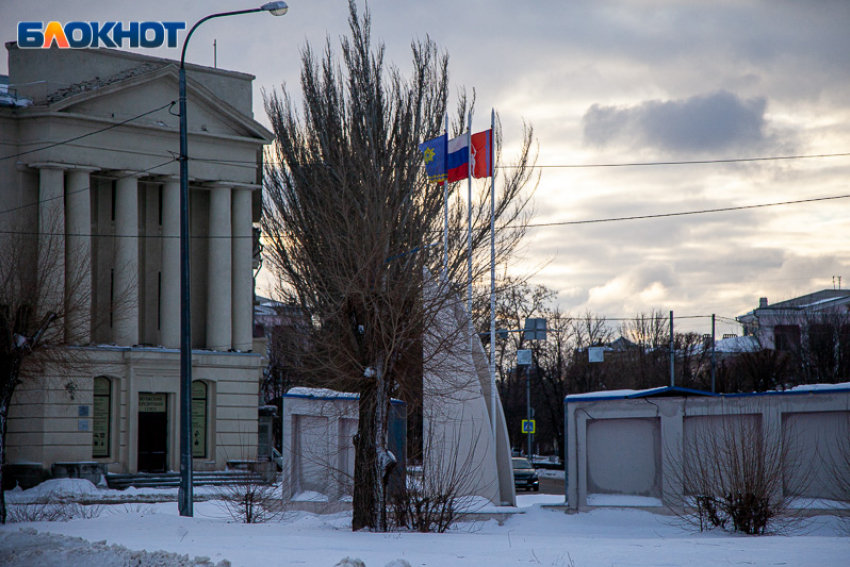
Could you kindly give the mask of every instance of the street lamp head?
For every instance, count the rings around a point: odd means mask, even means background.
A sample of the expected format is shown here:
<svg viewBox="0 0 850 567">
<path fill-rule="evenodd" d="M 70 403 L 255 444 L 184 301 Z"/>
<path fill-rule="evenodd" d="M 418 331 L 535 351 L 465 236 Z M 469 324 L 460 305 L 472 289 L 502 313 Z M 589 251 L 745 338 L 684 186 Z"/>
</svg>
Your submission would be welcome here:
<svg viewBox="0 0 850 567">
<path fill-rule="evenodd" d="M 270 12 L 273 16 L 281 16 L 287 13 L 288 9 L 288 5 L 283 1 L 272 1 L 274 2 L 269 2 L 261 6 L 261 10 Z"/>
</svg>

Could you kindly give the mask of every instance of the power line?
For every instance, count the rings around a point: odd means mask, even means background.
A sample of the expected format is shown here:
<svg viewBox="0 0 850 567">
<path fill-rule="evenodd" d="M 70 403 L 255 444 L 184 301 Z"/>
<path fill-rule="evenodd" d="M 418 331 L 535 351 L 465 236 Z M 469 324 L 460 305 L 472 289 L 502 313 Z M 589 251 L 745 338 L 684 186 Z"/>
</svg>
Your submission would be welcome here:
<svg viewBox="0 0 850 567">
<path fill-rule="evenodd" d="M 835 200 L 850 198 L 850 194 L 836 196 L 824 197 L 760 204 L 697 210 L 672 213 L 656 214 L 622 217 L 614 217 L 588 220 L 570 221 L 565 221 L 546 223 L 532 223 L 525 226 L 528 228 L 541 228 L 545 227 L 589 224 L 611 222 L 660 218 L 704 214 L 735 211 L 780 206 L 824 201 Z"/>
<path fill-rule="evenodd" d="M 640 220 L 725 212 L 797 204 L 801 204 L 850 198 L 850 195 L 839 195 L 841 196 L 824 197 L 790 201 L 721 208 L 658 214 L 624 217 L 617 217 L 576 221 L 567 221 L 547 223 L 532 223 L 525 226 L 525 228 L 541 228 L 559 226 L 581 225 L 632 220 Z M 0 212 L 0 215 L 43 203 L 53 199 L 64 198 L 64 195 Z M 38 233 L 26 232 L 4 231 L 5 234 L 13 234 L 30 235 Z M 140 173 L 166 165 L 176 160 L 171 160 L 162 164 L 135 173 Z M 286 236 L 286 233 L 274 232 L 276 233 L 267 233 L 268 236 Z M 93 236 L 97 237 L 113 235 L 80 234 L 75 236 Z M 508 225 L 502 228 L 512 228 Z M 86 188 L 79 191 L 84 191 L 90 188 Z M 436 230 L 432 233 L 442 232 Z M 194 236 L 191 238 L 200 238 Z"/>
<path fill-rule="evenodd" d="M 546 165 L 541 165 L 527 166 L 530 168 L 599 168 L 632 167 L 661 166 L 692 165 L 719 164 L 770 161 L 796 160 L 818 158 L 843 157 L 850 156 L 850 153 L 836 153 L 832 154 L 818 154 L 740 158 L 700 160 L 671 161 L 655 162 L 632 162 L 618 163 L 584 164 Z M 516 168 L 522 166 L 495 166 L 498 168 Z"/>
<path fill-rule="evenodd" d="M 63 199 L 67 196 L 91 190 L 91 185 L 74 191 L 68 191 L 56 196 L 23 205 L 0 211 L 0 215 L 11 213 L 31 207 L 40 205 L 54 200 Z M 162 163 L 142 170 L 123 170 L 126 171 L 132 171 L 132 173 L 122 176 L 113 178 L 116 180 L 133 177 L 141 173 L 145 173 L 177 161 L 175 158 Z M 32 234 L 30 233 L 22 233 L 11 231 L 4 231 L 5 234 Z"/>
<path fill-rule="evenodd" d="M 160 111 L 168 107 L 172 107 L 176 104 L 176 100 L 152 110 L 98 130 L 94 131 L 59 142 L 53 143 L 43 147 L 5 156 L 0 157 L 0 161 L 2 161 L 45 150 L 55 147 L 68 144 L 75 141 L 116 128 L 149 115 Z"/>
<path fill-rule="evenodd" d="M 809 154 L 778 156 L 771 156 L 698 160 L 643 162 L 633 162 L 584 164 L 516 165 L 496 165 L 496 169 L 513 169 L 524 167 L 531 169 L 547 169 L 608 168 L 631 167 L 666 166 L 689 165 L 704 165 L 772 161 L 784 161 L 823 158 L 842 157 L 850 157 L 850 152 L 846 153 L 818 154 Z M 194 158 L 190 157 L 189 160 L 238 165 L 242 164 L 247 167 L 256 167 L 257 163 L 243 160 L 218 160 L 206 158 Z M 278 161 L 268 161 L 263 164 L 278 166 L 282 164 Z M 298 164 L 306 166 L 315 164 Z M 415 166 L 420 169 L 425 166 Z"/>
</svg>

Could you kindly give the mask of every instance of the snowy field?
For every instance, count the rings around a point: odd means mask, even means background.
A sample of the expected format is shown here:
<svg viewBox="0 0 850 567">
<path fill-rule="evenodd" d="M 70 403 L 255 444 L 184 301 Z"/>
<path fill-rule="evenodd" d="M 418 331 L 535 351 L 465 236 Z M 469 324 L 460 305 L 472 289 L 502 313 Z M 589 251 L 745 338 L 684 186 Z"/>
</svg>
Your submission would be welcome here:
<svg viewBox="0 0 850 567">
<path fill-rule="evenodd" d="M 814 517 L 785 535 L 751 537 L 717 533 L 696 533 L 676 520 L 635 509 L 598 509 L 589 513 L 569 515 L 541 504 L 562 502 L 560 495 L 518 495 L 518 502 L 523 514 L 513 514 L 501 525 L 494 520 L 465 523 L 446 534 L 390 533 L 386 534 L 350 532 L 350 514 L 318 515 L 296 511 L 273 523 L 247 525 L 232 522 L 216 501 L 195 503 L 195 518 L 179 517 L 176 502 L 136 504 L 104 504 L 88 507 L 88 519 L 12 524 L 0 527 L 0 565 L 35 567 L 59 566 L 76 567 L 218 565 L 240 567 L 297 565 L 334 567 L 345 558 L 360 558 L 366 567 L 403 567 L 406 563 L 413 567 L 531 566 L 582 567 L 759 565 L 850 567 L 850 524 L 829 516 Z M 10 500 L 20 502 L 36 497 L 37 491 L 10 493 Z"/>
</svg>

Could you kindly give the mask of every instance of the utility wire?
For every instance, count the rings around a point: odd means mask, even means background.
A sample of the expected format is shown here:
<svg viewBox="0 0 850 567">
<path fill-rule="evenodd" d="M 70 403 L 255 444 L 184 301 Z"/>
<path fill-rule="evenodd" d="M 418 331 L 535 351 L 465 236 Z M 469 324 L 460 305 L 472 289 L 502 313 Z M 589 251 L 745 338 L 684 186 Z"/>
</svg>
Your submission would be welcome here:
<svg viewBox="0 0 850 567">
<path fill-rule="evenodd" d="M 126 124 L 162 110 L 169 107 L 173 107 L 177 101 L 171 101 L 171 102 L 152 110 L 98 130 L 94 131 L 59 142 L 53 143 L 46 146 L 18 153 L 0 157 L 0 161 L 11 159 L 63 145 L 97 134 L 122 126 Z"/>
<path fill-rule="evenodd" d="M 54 200 L 63 199 L 67 196 L 91 190 L 90 186 L 73 191 L 69 191 L 56 196 L 23 205 L 0 211 L 0 215 L 11 213 L 27 208 L 40 205 Z M 173 158 L 165 162 L 142 170 L 132 170 L 130 174 L 112 179 L 117 180 L 135 176 L 141 173 L 145 173 L 177 161 Z M 3 231 L 4 234 L 33 234 L 29 232 Z M 73 235 L 76 236 L 87 236 L 85 235 Z M 46 237 L 49 234 L 43 233 Z"/>
<path fill-rule="evenodd" d="M 588 164 L 542 165 L 525 166 L 529 168 L 605 168 L 628 167 L 665 166 L 719 164 L 770 161 L 795 160 L 818 158 L 843 157 L 850 156 L 850 153 L 836 153 L 830 154 L 797 155 L 722 159 L 697 160 L 651 162 L 636 162 L 614 163 Z M 495 168 L 513 169 L 524 166 L 503 165 Z"/>
<path fill-rule="evenodd" d="M 566 221 L 547 223 L 530 223 L 521 228 L 531 229 L 558 226 L 582 225 L 633 220 L 640 220 L 725 212 L 807 203 L 844 199 L 850 198 L 850 194 L 844 195 L 770 203 L 708 209 L 670 213 L 624 217 L 617 217 L 575 221 Z M 35 203 L 0 212 L 2 214 L 40 203 Z M 272 233 L 267 235 L 281 237 L 288 235 L 284 233 Z M 18 233 L 7 231 L 6 234 L 32 234 L 30 233 Z M 519 228 L 506 225 L 501 229 Z M 156 167 L 160 167 L 175 160 L 172 160 Z M 435 230 L 429 232 L 438 233 L 443 232 Z M 103 236 L 101 235 L 88 235 L 92 236 Z M 453 231 L 458 232 L 460 228 Z"/>
<path fill-rule="evenodd" d="M 808 154 L 781 156 L 767 156 L 759 157 L 695 160 L 673 161 L 643 162 L 602 163 L 594 164 L 509 165 L 496 165 L 495 169 L 515 169 L 523 167 L 530 169 L 547 169 L 606 168 L 662 166 L 720 164 L 771 161 L 781 161 L 839 157 L 850 157 L 850 152 L 847 153 L 817 154 Z M 205 158 L 190 158 L 191 160 L 231 164 L 236 165 L 243 164 L 247 167 L 258 165 L 254 162 L 238 160 L 217 160 Z M 266 161 L 264 165 L 281 166 L 279 161 Z M 415 166 L 420 169 L 425 166 Z M 313 165 L 311 164 L 299 164 L 303 165 Z"/>
<path fill-rule="evenodd" d="M 642 215 L 636 216 L 603 218 L 589 220 L 569 221 L 565 221 L 546 223 L 533 223 L 526 225 L 526 228 L 541 228 L 546 227 L 590 224 L 631 220 L 636 220 L 671 217 L 726 212 L 797 204 L 843 199 L 850 198 L 850 194 L 835 196 L 825 197 L 749 205 L 698 210 L 659 214 Z"/>
</svg>

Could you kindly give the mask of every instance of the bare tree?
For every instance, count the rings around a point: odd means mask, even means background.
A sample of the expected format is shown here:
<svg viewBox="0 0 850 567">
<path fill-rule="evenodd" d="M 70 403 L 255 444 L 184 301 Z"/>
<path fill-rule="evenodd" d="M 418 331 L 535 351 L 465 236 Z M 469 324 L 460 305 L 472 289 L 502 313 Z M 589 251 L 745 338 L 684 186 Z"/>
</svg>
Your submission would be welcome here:
<svg viewBox="0 0 850 567">
<path fill-rule="evenodd" d="M 676 385 L 688 388 L 710 390 L 711 386 L 709 370 L 710 358 L 710 350 L 706 347 L 706 343 L 700 334 L 692 332 L 676 333 L 674 337 L 674 343 L 676 367 Z"/>
<path fill-rule="evenodd" d="M 610 341 L 614 334 L 604 318 L 587 311 L 583 316 L 573 319 L 571 323 L 574 339 L 573 362 L 571 366 L 569 379 L 572 385 L 571 393 L 587 392 L 597 390 L 603 390 L 613 386 L 608 384 L 610 378 L 606 375 L 609 368 L 599 364 L 589 362 L 587 348 L 597 346 L 602 346 Z"/>
<path fill-rule="evenodd" d="M 628 365 L 622 370 L 632 376 L 632 385 L 627 387 L 642 389 L 669 384 L 669 321 L 666 315 L 656 309 L 647 314 L 640 313 L 630 320 L 623 323 L 621 334 L 637 346 L 627 352 Z"/>
<path fill-rule="evenodd" d="M 60 210 L 44 206 L 40 212 L 40 232 L 34 232 L 15 223 L 6 224 L 12 228 L 0 240 L 0 523 L 6 523 L 6 508 L 3 488 L 6 484 L 6 439 L 10 407 L 18 387 L 26 381 L 45 375 L 63 375 L 83 359 L 82 353 L 62 347 L 69 344 L 78 344 L 79 332 L 88 322 L 91 311 L 91 286 L 87 284 L 86 274 L 91 269 L 88 258 L 75 263 L 66 260 L 64 228 Z"/>
<path fill-rule="evenodd" d="M 387 424 L 391 397 L 421 398 L 424 358 L 423 341 L 441 308 L 458 301 L 456 290 L 467 261 L 466 249 L 452 245 L 449 266 L 444 273 L 438 243 L 442 232 L 443 189 L 426 181 L 418 144 L 440 134 L 446 110 L 448 81 L 447 59 L 430 40 L 412 43 L 413 74 L 407 79 L 394 67 L 385 68 L 383 45 L 372 48 L 369 11 L 360 19 L 354 1 L 349 2 L 350 37 L 342 38 L 342 66 L 338 64 L 329 43 L 320 57 L 308 45 L 303 52 L 301 83 L 303 109 L 298 113 L 288 92 L 266 94 L 266 109 L 276 135 L 268 173 L 263 225 L 269 263 L 278 280 L 278 293 L 284 302 L 297 305 L 310 323 L 302 337 L 290 343 L 303 372 L 316 385 L 359 394 L 358 430 L 356 438 L 352 529 L 387 530 L 387 482 L 395 460 L 387 445 Z M 503 260 L 516 248 L 522 236 L 528 198 L 521 191 L 530 178 L 529 160 L 532 137 L 528 128 L 517 168 L 502 183 L 496 211 L 498 257 Z M 473 259 L 480 259 L 489 229 L 489 210 L 480 202 L 475 220 Z M 462 216 L 456 198 L 452 204 L 450 235 L 455 243 L 460 242 Z M 430 301 L 424 301 L 426 286 L 435 290 Z M 472 329 L 456 329 L 473 339 Z M 485 269 L 477 263 L 476 275 Z"/>
</svg>

